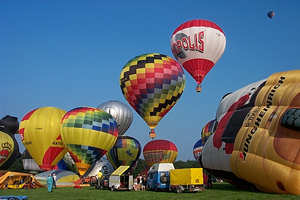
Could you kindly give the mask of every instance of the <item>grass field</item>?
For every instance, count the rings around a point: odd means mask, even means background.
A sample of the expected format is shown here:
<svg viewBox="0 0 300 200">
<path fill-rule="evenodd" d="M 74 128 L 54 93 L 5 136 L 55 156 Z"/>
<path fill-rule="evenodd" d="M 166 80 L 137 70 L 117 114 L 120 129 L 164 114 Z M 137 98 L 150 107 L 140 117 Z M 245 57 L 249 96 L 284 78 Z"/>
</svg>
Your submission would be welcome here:
<svg viewBox="0 0 300 200">
<path fill-rule="evenodd" d="M 182 193 L 178 194 L 170 192 L 163 192 L 141 191 L 114 191 L 114 192 L 107 190 L 97 190 L 92 187 L 84 187 L 79 189 L 71 188 L 58 188 L 53 190 L 53 192 L 49 193 L 46 188 L 34 189 L 28 190 L 24 189 L 20 190 L 14 190 L 10 189 L 6 190 L 0 190 L 0 195 L 27 195 L 29 200 L 99 200 L 97 199 L 106 200 L 173 200 L 217 200 L 275 200 L 296 199 L 300 199 L 300 196 L 291 195 L 287 195 L 269 194 L 256 192 L 244 191 L 238 190 L 234 187 L 229 184 L 215 184 L 212 189 L 207 190 L 202 192 L 194 193 Z"/>
</svg>

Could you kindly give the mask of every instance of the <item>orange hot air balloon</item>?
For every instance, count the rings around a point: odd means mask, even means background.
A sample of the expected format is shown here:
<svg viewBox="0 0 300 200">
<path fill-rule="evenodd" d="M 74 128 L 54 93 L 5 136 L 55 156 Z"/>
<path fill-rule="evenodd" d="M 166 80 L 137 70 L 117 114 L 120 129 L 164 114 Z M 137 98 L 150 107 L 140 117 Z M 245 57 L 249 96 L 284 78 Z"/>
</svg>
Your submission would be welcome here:
<svg viewBox="0 0 300 200">
<path fill-rule="evenodd" d="M 43 107 L 31 111 L 24 116 L 20 124 L 19 131 L 21 135 L 22 141 L 25 147 L 28 151 L 32 157 L 41 169 L 48 170 L 53 169 L 58 162 L 62 159 L 67 150 L 66 149 L 61 137 L 61 119 L 66 112 L 66 111 L 53 107 Z"/>
<path fill-rule="evenodd" d="M 226 43 L 226 39 L 223 30 L 217 25 L 213 22 L 206 20 L 198 19 L 188 21 L 182 24 L 176 28 L 171 37 L 171 46 L 172 52 L 174 56 L 177 60 L 192 76 L 196 80 L 197 84 L 196 92 L 201 92 L 201 83 L 206 75 L 212 68 L 222 55 L 224 51 Z"/>
<path fill-rule="evenodd" d="M 176 159 L 178 152 L 177 148 L 175 144 L 167 140 L 154 140 L 149 142 L 144 146 L 143 153 L 147 166 L 150 167 L 154 164 L 157 163 L 173 163 Z"/>
</svg>

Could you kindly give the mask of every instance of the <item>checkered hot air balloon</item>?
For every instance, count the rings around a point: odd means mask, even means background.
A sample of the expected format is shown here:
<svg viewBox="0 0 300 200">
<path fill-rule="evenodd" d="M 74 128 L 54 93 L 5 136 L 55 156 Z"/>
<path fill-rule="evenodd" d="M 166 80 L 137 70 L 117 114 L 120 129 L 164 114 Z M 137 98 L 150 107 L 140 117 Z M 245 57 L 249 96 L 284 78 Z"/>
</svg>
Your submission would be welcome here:
<svg viewBox="0 0 300 200">
<path fill-rule="evenodd" d="M 98 160 L 108 151 L 112 148 L 115 143 L 117 139 L 118 133 L 117 124 L 114 118 L 108 113 L 102 110 L 96 108 L 88 107 L 80 107 L 71 110 L 64 115 L 62 119 L 62 136 L 63 140 L 66 145 L 69 152 L 71 156 L 75 162 L 77 168 L 80 175 L 84 175 L 84 174 L 90 167 L 94 162 Z"/>
<path fill-rule="evenodd" d="M 226 43 L 226 39 L 223 30 L 217 25 L 213 22 L 207 20 L 197 19 L 188 21 L 182 24 L 176 28 L 171 37 L 171 46 L 172 52 L 175 57 L 180 64 L 188 71 L 197 82 L 197 86 L 196 91 L 199 92 L 201 91 L 201 83 L 206 75 L 212 68 L 222 55 L 224 51 Z"/>
<path fill-rule="evenodd" d="M 165 55 L 157 53 L 151 53 L 138 56 L 130 60 L 123 68 L 120 75 L 120 86 L 123 94 L 129 103 L 144 120 L 150 128 L 150 137 L 153 138 L 156 136 L 154 129 L 162 118 L 163 118 L 176 103 L 182 94 L 185 86 L 185 76 L 182 67 L 173 59 Z"/>
</svg>

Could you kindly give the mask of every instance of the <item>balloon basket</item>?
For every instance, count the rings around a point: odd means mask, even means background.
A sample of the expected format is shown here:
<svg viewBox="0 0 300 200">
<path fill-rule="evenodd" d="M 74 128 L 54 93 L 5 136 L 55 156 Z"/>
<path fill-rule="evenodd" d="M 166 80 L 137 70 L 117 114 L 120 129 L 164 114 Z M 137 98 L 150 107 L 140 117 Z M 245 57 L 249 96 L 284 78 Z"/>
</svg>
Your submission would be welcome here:
<svg viewBox="0 0 300 200">
<path fill-rule="evenodd" d="M 201 92 L 202 90 L 202 88 L 200 84 L 198 86 L 197 84 L 196 91 L 197 92 Z"/>
</svg>

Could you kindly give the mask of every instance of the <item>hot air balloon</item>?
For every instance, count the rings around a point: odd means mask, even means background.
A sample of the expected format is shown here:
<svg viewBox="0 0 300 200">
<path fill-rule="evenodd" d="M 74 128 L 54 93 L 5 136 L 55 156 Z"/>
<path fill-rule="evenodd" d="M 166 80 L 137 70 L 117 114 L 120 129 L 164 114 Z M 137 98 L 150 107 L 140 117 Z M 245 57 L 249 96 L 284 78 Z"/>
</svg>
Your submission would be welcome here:
<svg viewBox="0 0 300 200">
<path fill-rule="evenodd" d="M 8 116 L 6 116 L 0 120 L 0 131 L 4 132 L 8 134 L 14 134 L 18 131 L 19 127 L 19 123 L 17 119 L 17 117 L 6 115 Z"/>
<path fill-rule="evenodd" d="M 269 11 L 267 14 L 267 16 L 271 19 L 275 16 L 275 12 L 273 11 Z"/>
<path fill-rule="evenodd" d="M 150 128 L 150 137 L 153 138 L 156 136 L 154 129 L 162 118 L 166 115 L 175 104 L 182 94 L 185 86 L 185 76 L 182 68 L 175 60 L 165 55 L 157 53 L 153 53 L 151 54 L 145 54 L 134 58 L 127 63 L 122 69 L 120 77 L 120 86 L 124 96 L 128 102 L 144 120 Z"/>
<path fill-rule="evenodd" d="M 134 167 L 140 155 L 141 151 L 141 146 L 139 142 L 135 138 L 128 136 L 119 136 L 115 144 L 111 150 L 107 152 L 106 157 L 107 155 L 107 158 L 111 163 L 115 169 L 122 165 L 130 166 L 131 170 Z"/>
<path fill-rule="evenodd" d="M 226 39 L 223 30 L 217 25 L 213 22 L 206 20 L 198 19 L 194 19 L 186 22 L 177 27 L 173 33 L 171 37 L 171 46 L 172 52 L 174 56 L 177 60 L 191 75 L 195 79 L 197 83 L 196 91 L 199 92 L 201 91 L 201 83 L 206 75 L 212 68 L 222 55 L 224 51 L 226 43 Z"/>
<path fill-rule="evenodd" d="M 300 70 L 289 71 L 276 73 L 265 79 L 251 84 L 226 96 L 220 103 L 217 113 L 217 118 L 218 124 L 215 133 L 209 137 L 202 151 L 202 162 L 205 168 L 220 172 L 221 171 L 233 174 L 236 177 L 254 185 L 260 190 L 265 192 L 295 194 L 300 195 L 299 181 L 300 179 L 300 143 Z"/>
<path fill-rule="evenodd" d="M 124 134 L 130 126 L 133 120 L 133 113 L 131 109 L 125 104 L 119 101 L 113 100 L 102 103 L 97 108 L 101 109 L 112 115 L 115 118 L 116 122 L 117 122 L 119 135 L 124 135 Z"/>
<path fill-rule="evenodd" d="M 60 123 L 61 119 L 65 113 L 65 111 L 58 108 L 52 107 L 40 107 L 42 108 L 35 109 L 26 114 L 21 121 L 19 129 L 19 132 L 21 135 L 22 142 L 29 153 L 41 169 L 48 170 L 53 169 L 55 166 L 62 158 L 66 152 L 66 149 L 63 142 L 61 138 L 61 125 Z"/>
<path fill-rule="evenodd" d="M 145 160 L 147 166 L 150 167 L 154 164 L 157 163 L 173 163 L 176 159 L 178 152 L 177 148 L 175 144 L 167 140 L 152 140 L 145 145 L 143 149 L 143 153 Z"/>
<path fill-rule="evenodd" d="M 118 134 L 117 123 L 113 117 L 108 113 L 102 110 L 96 108 L 88 107 L 81 107 L 70 110 L 62 117 L 62 136 L 63 140 L 66 145 L 71 156 L 75 162 L 77 168 L 80 175 L 84 175 L 84 174 L 90 167 L 93 163 L 101 158 L 106 152 L 112 148 L 115 143 L 117 139 Z"/>
<path fill-rule="evenodd" d="M 199 139 L 194 145 L 193 150 L 193 154 L 195 159 L 198 161 L 202 152 L 203 147 L 204 145 L 202 141 L 202 139 Z"/>
<path fill-rule="evenodd" d="M 16 141 L 12 136 L 1 131 L 0 132 L 0 168 L 1 170 L 5 170 L 9 168 L 15 161 L 20 155 L 18 145 Z"/>
<path fill-rule="evenodd" d="M 201 132 L 201 137 L 203 145 L 205 144 L 208 139 L 208 137 L 214 133 L 216 128 L 217 124 L 216 120 L 212 120 L 208 122 L 203 128 Z"/>
</svg>

